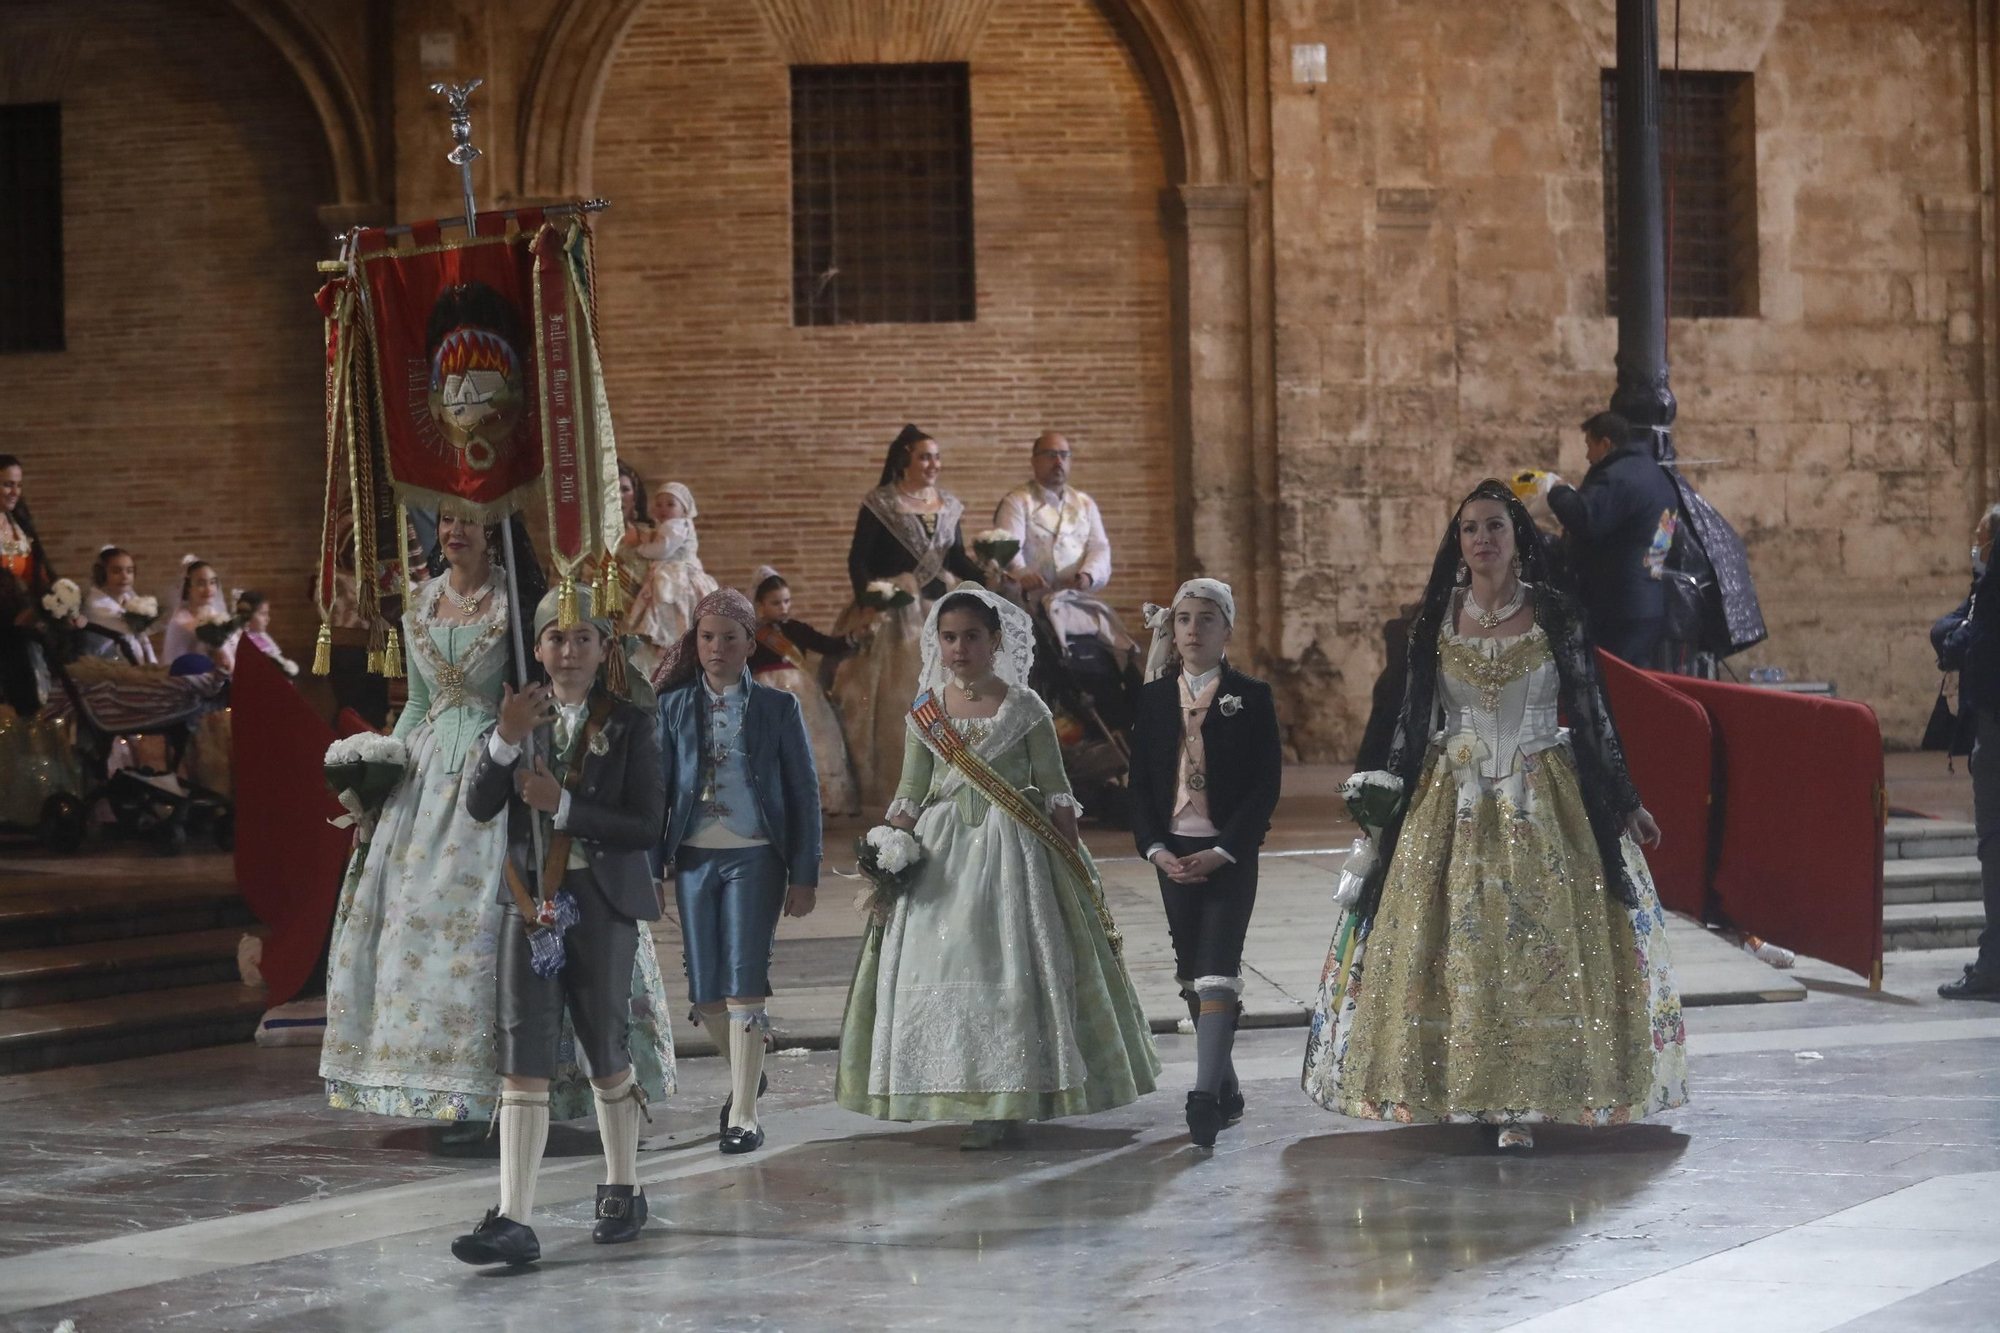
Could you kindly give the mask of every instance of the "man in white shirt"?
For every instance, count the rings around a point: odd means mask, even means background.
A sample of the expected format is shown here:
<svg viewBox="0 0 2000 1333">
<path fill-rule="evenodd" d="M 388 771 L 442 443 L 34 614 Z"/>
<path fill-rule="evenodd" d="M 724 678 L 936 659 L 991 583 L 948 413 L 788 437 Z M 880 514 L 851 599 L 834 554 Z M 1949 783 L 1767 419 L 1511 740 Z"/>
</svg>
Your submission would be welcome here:
<svg viewBox="0 0 2000 1333">
<path fill-rule="evenodd" d="M 1136 645 L 1108 604 L 1095 595 L 1109 580 L 1112 571 L 1111 548 L 1098 507 L 1090 496 L 1068 485 L 1074 449 L 1062 434 L 1047 430 L 1034 441 L 1031 459 L 1035 479 L 1005 494 L 995 511 L 994 526 L 1020 541 L 1020 551 L 1006 570 L 1030 601 L 1043 601 L 1051 622 L 1065 642 L 1075 637 L 1097 638 L 1122 659 L 1133 652 Z"/>
</svg>

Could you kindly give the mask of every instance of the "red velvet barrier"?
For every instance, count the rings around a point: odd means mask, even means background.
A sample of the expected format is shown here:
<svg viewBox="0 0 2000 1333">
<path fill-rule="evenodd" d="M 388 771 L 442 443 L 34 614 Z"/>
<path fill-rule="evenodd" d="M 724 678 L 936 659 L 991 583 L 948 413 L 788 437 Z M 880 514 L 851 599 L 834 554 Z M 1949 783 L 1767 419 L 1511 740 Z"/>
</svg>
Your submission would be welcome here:
<svg viewBox="0 0 2000 1333">
<path fill-rule="evenodd" d="M 1632 776 L 1644 803 L 1662 830 L 1662 844 L 1644 853 L 1660 897 L 1665 907 L 1700 919 L 1704 915 L 1711 830 L 1714 736 L 1707 710 L 1672 686 L 1673 678 L 1642 671 L 1605 652 L 1599 653 L 1606 689 Z"/>
<path fill-rule="evenodd" d="M 1708 710 L 1721 753 L 1720 851 L 1713 884 L 1721 909 L 1734 925 L 1789 949 L 1836 964 L 1874 980 L 1882 955 L 1884 762 L 1879 724 L 1872 709 L 1863 704 L 1675 676 L 1658 677 Z"/>
<path fill-rule="evenodd" d="M 345 812 L 326 787 L 321 760 L 335 733 L 306 702 L 280 669 L 245 639 L 241 643 L 231 687 L 234 768 L 236 783 L 234 862 L 237 885 L 254 913 L 271 931 L 264 944 L 261 967 L 273 1006 L 291 1000 L 308 979 L 327 937 L 352 834 L 327 823 Z"/>
</svg>

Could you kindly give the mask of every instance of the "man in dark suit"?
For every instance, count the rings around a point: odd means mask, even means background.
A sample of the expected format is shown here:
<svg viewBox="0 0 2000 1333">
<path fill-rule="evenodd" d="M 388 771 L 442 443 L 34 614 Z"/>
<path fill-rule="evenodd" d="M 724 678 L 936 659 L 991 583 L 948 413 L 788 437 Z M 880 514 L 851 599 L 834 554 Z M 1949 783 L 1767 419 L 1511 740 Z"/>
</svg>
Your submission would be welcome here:
<svg viewBox="0 0 2000 1333">
<path fill-rule="evenodd" d="M 470 1233 L 453 1242 L 453 1255 L 470 1264 L 532 1262 L 541 1252 L 530 1222 L 535 1182 L 549 1125 L 549 1081 L 556 1075 L 563 1013 L 566 1007 L 592 1084 L 606 1162 L 606 1181 L 597 1191 L 596 1243 L 635 1240 L 648 1214 L 636 1177 L 637 1140 L 645 1095 L 634 1076 L 628 1051 L 631 990 L 640 923 L 661 913 L 647 854 L 657 841 L 665 804 L 654 721 L 645 710 L 610 693 L 599 671 L 617 643 L 611 621 L 589 618 L 588 590 L 579 590 L 583 621 L 567 631 L 559 625 L 557 592 L 545 595 L 534 617 L 534 651 L 552 683 L 505 691 L 498 722 L 471 769 L 465 807 L 478 820 L 508 814 L 509 856 L 500 892 L 505 908 L 499 943 L 496 1047 L 503 1088 L 500 1111 L 502 1202 Z M 541 820 L 546 862 L 534 866 L 532 820 Z M 521 764 L 527 739 L 540 732 L 531 769 Z"/>
<path fill-rule="evenodd" d="M 1208 578 L 1183 584 L 1170 609 L 1146 608 L 1155 643 L 1140 696 L 1129 779 L 1132 826 L 1138 850 L 1156 866 L 1176 957 L 1178 982 L 1189 1005 L 1198 1040 L 1196 1086 L 1187 1097 L 1186 1116 L 1195 1144 L 1212 1148 L 1218 1130 L 1241 1116 L 1244 1104 L 1230 1054 L 1241 1005 L 1241 956 L 1256 894 L 1259 854 L 1280 794 L 1283 754 L 1271 687 L 1228 666 L 1224 654 L 1233 629 L 1234 599 L 1229 586 Z"/>
<path fill-rule="evenodd" d="M 668 654 L 660 681 L 658 733 L 665 778 L 667 814 L 657 853 L 662 869 L 674 879 L 691 1001 L 731 1066 L 731 1092 L 720 1113 L 722 1153 L 754 1152 L 765 1140 L 754 1113 L 762 1089 L 770 958 L 780 913 L 803 917 L 814 905 L 821 853 L 822 822 L 818 777 L 798 701 L 787 692 L 755 683 L 747 668 L 757 624 L 755 609 L 742 593 L 725 587 L 698 603 L 690 632 Z"/>
<path fill-rule="evenodd" d="M 1665 586 L 1660 578 L 1678 526 L 1679 494 L 1655 456 L 1649 432 L 1637 431 L 1617 413 L 1602 412 L 1582 423 L 1589 469 L 1580 487 L 1553 486 L 1547 502 L 1566 533 L 1569 557 L 1589 619 L 1590 632 L 1596 644 L 1634 666 L 1655 667 L 1665 626 Z"/>
</svg>

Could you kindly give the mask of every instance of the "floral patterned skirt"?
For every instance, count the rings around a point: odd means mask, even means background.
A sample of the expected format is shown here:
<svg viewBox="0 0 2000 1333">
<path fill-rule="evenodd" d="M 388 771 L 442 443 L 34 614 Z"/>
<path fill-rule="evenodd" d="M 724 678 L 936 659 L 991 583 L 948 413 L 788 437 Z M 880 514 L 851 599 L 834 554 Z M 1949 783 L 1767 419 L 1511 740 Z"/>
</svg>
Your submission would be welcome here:
<svg viewBox="0 0 2000 1333">
<path fill-rule="evenodd" d="M 1685 1035 L 1665 941 L 1665 918 L 1640 851 L 1626 839 L 1622 845 L 1639 904 L 1628 909 L 1608 895 L 1573 763 L 1565 748 L 1524 757 L 1520 804 L 1491 789 L 1465 795 L 1440 754 L 1419 783 L 1372 923 L 1364 925 L 1348 913 L 1338 922 L 1311 1025 L 1302 1086 L 1323 1107 L 1349 1116 L 1410 1122 L 1617 1124 L 1686 1103 Z"/>
<path fill-rule="evenodd" d="M 931 605 L 921 596 L 903 607 L 882 613 L 878 628 L 835 668 L 831 694 L 843 722 L 863 814 L 879 818 L 892 798 L 898 781 L 906 734 L 906 718 L 917 693 L 922 670 L 922 633 Z M 860 621 L 860 609 L 851 605 L 837 621 L 833 632 L 841 635 Z"/>
</svg>

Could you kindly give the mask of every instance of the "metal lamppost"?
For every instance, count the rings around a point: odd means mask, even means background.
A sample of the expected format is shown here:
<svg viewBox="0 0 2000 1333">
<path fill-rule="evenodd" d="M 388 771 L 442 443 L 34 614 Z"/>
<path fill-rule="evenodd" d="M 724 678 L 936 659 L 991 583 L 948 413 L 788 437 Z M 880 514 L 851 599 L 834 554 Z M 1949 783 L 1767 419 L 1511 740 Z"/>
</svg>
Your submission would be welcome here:
<svg viewBox="0 0 2000 1333">
<path fill-rule="evenodd" d="M 1656 457 L 1668 462 L 1674 457 L 1671 429 L 1677 406 L 1670 385 L 1666 336 L 1668 318 L 1665 265 L 1665 213 L 1661 173 L 1660 110 L 1662 101 L 1657 32 L 1657 0 L 1618 0 L 1616 15 L 1616 145 L 1618 257 L 1618 319 L 1617 384 L 1610 407 L 1635 426 L 1653 432 Z"/>
</svg>

